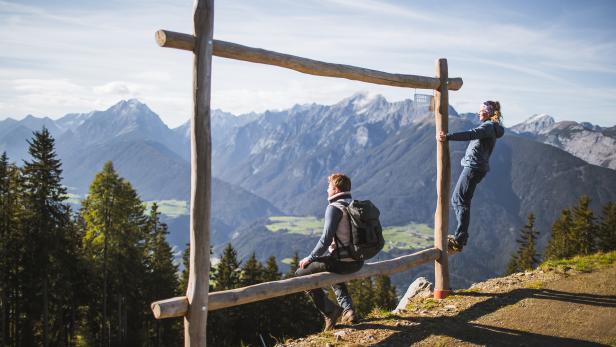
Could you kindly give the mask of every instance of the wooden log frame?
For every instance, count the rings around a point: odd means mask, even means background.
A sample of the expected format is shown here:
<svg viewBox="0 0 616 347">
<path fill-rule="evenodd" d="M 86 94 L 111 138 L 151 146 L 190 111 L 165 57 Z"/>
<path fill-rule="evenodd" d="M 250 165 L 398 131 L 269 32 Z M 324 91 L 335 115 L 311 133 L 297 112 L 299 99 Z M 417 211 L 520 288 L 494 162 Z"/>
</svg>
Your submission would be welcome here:
<svg viewBox="0 0 616 347">
<path fill-rule="evenodd" d="M 314 75 L 343 78 L 384 85 L 434 90 L 436 132 L 448 130 L 448 90 L 459 90 L 463 83 L 462 78 L 448 78 L 447 59 L 439 59 L 436 64 L 436 77 L 395 74 L 346 65 L 328 63 L 213 39 L 213 22 L 214 0 L 194 0 L 194 35 L 159 30 L 156 34 L 156 41 L 160 46 L 192 51 L 194 55 L 193 82 L 194 113 L 191 122 L 191 165 L 190 258 L 188 286 L 186 296 L 154 302 L 151 306 L 156 318 L 184 317 L 185 335 L 185 346 L 206 346 L 207 311 L 215 310 L 280 296 L 380 274 L 385 275 L 410 269 L 424 263 L 435 261 L 435 298 L 444 298 L 449 292 L 448 257 L 447 250 L 448 204 L 450 173 L 449 148 L 447 142 L 437 144 L 437 208 L 435 214 L 435 247 L 409 255 L 377 263 L 367 264 L 357 273 L 344 275 L 322 273 L 279 281 L 269 282 L 221 292 L 209 293 L 209 255 L 211 199 L 211 141 L 210 112 L 212 55 L 228 58 L 283 67 Z"/>
<path fill-rule="evenodd" d="M 214 0 L 196 0 L 193 15 L 196 42 L 193 63 L 193 113 L 191 121 L 191 178 L 190 231 L 190 249 L 189 274 L 186 297 L 189 306 L 184 315 L 184 326 L 185 346 L 206 346 L 206 334 L 210 259 L 209 255 L 211 199 L 211 136 L 210 117 L 212 54 L 212 44 L 214 13 Z"/>
<path fill-rule="evenodd" d="M 350 274 L 343 275 L 326 272 L 276 281 L 262 283 L 246 287 L 223 291 L 209 293 L 208 304 L 208 310 L 211 311 L 286 295 L 312 289 L 326 287 L 334 284 L 377 275 L 387 275 L 411 269 L 419 265 L 433 261 L 440 257 L 440 251 L 434 247 L 411 254 L 388 260 L 364 265 L 360 271 Z M 152 303 L 151 307 L 156 319 L 160 319 L 184 316 L 189 308 L 187 297 L 177 297 Z"/>
<path fill-rule="evenodd" d="M 437 89 L 442 84 L 439 78 L 389 73 L 347 65 L 328 63 L 262 49 L 249 47 L 225 41 L 213 40 L 213 55 L 221 57 L 251 62 L 278 66 L 313 75 L 342 78 L 361 81 L 370 83 L 400 87 L 427 89 Z M 157 43 L 162 47 L 176 48 L 184 50 L 193 51 L 195 46 L 195 37 L 191 35 L 163 30 L 158 30 L 155 36 Z M 447 87 L 452 90 L 459 90 L 462 86 L 463 82 L 461 78 L 452 78 L 447 80 Z"/>
<path fill-rule="evenodd" d="M 438 299 L 445 298 L 450 292 L 448 264 L 447 252 L 442 252 L 447 249 L 448 221 L 449 206 L 448 203 L 450 179 L 450 159 L 449 146 L 447 141 L 441 142 L 437 141 L 437 202 L 435 214 L 434 235 L 435 248 L 441 251 L 441 256 L 435 260 L 435 278 L 434 297 Z M 445 84 L 448 78 L 448 68 L 446 59 L 438 59 L 435 64 L 436 71 L 436 75 L 442 82 L 440 87 L 434 91 L 434 101 L 435 123 L 436 136 L 441 131 L 448 133 L 448 90 Z"/>
</svg>

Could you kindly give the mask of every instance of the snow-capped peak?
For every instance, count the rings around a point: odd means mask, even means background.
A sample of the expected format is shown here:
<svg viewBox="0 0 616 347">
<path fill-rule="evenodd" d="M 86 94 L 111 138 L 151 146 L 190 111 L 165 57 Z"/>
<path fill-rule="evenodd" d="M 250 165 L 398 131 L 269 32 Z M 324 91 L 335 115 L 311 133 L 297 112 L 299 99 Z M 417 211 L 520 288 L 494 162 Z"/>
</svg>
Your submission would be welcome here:
<svg viewBox="0 0 616 347">
<path fill-rule="evenodd" d="M 554 117 L 544 113 L 542 114 L 536 114 L 530 117 L 525 121 L 514 126 L 511 129 L 516 132 L 521 133 L 526 133 L 539 134 L 544 133 L 548 131 L 552 128 L 555 123 Z"/>
</svg>

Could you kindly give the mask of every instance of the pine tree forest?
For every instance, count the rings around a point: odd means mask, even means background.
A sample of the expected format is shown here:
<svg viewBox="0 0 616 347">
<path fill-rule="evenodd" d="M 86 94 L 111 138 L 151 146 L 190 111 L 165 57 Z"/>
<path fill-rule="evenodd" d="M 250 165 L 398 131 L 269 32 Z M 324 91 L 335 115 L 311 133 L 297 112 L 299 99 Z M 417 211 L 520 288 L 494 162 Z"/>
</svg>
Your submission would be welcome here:
<svg viewBox="0 0 616 347">
<path fill-rule="evenodd" d="M 590 207 L 591 202 L 588 196 L 582 195 L 576 205 L 562 210 L 560 215 L 553 223 L 550 232 L 550 237 L 543 253 L 543 259 L 539 258 L 537 242 L 539 233 L 534 226 L 534 214 L 529 214 L 527 223 L 520 231 L 520 235 L 517 241 L 518 246 L 517 250 L 511 257 L 507 266 L 506 273 L 507 274 L 533 269 L 539 264 L 540 260 L 553 260 L 570 258 L 579 255 L 587 255 L 597 251 L 608 252 L 616 250 L 616 203 L 610 202 L 602 207 L 600 217 L 596 217 L 594 212 Z"/>
<path fill-rule="evenodd" d="M 111 162 L 107 162 L 91 181 L 87 197 L 81 201 L 80 208 L 73 210 L 68 202 L 67 188 L 62 185 L 62 164 L 54 149 L 54 140 L 46 128 L 35 132 L 28 144 L 29 159 L 19 166 L 12 162 L 5 153 L 0 156 L 0 346 L 179 346 L 183 344 L 183 321 L 179 319 L 155 320 L 150 309 L 150 302 L 181 295 L 186 291 L 188 260 L 188 247 L 183 255 L 183 272 L 175 262 L 172 249 L 166 239 L 168 234 L 167 225 L 161 221 L 159 208 L 155 202 L 148 209 L 132 185 L 118 174 Z M 214 346 L 257 345 L 271 345 L 288 337 L 303 336 L 322 329 L 323 321 L 304 292 L 212 312 L 208 316 L 208 344 Z M 253 255 L 241 262 L 232 246 L 228 245 L 220 256 L 220 261 L 211 268 L 210 291 L 218 291 L 292 277 L 300 262 L 297 254 L 291 259 L 289 272 L 280 273 L 275 257 L 271 257 L 263 264 Z M 387 276 L 351 282 L 349 287 L 360 317 L 376 308 L 392 309 L 396 304 L 395 290 Z M 602 240 L 613 243 L 613 228 L 605 227 Z M 613 218 L 614 205 L 604 211 Z"/>
</svg>

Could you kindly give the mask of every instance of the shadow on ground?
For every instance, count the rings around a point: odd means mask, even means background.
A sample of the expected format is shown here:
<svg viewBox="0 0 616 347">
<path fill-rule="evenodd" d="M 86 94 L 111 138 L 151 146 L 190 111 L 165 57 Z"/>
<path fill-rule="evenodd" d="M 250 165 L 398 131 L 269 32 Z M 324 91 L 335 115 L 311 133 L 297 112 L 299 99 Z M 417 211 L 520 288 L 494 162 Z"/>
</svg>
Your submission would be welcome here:
<svg viewBox="0 0 616 347">
<path fill-rule="evenodd" d="M 608 346 L 603 344 L 576 339 L 545 335 L 478 324 L 472 322 L 482 317 L 527 298 L 555 300 L 573 303 L 606 307 L 616 307 L 616 296 L 605 296 L 589 294 L 574 294 L 546 289 L 517 289 L 510 292 L 500 294 L 471 292 L 455 294 L 461 296 L 490 297 L 487 300 L 477 303 L 465 310 L 454 316 L 398 318 L 400 322 L 407 322 L 406 326 L 390 326 L 378 323 L 384 319 L 370 319 L 352 327 L 357 330 L 374 329 L 392 330 L 396 332 L 373 346 L 392 346 L 409 345 L 420 342 L 432 335 L 447 336 L 458 340 L 480 345 L 499 346 Z"/>
</svg>

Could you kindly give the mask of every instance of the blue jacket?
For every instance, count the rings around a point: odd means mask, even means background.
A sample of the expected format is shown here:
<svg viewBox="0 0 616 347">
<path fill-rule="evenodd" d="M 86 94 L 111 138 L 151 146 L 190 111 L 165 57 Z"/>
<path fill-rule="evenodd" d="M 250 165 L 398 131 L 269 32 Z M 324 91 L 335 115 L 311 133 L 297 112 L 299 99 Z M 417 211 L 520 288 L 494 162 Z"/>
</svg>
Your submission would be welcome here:
<svg viewBox="0 0 616 347">
<path fill-rule="evenodd" d="M 446 135 L 447 140 L 460 141 L 470 141 L 465 154 L 461 161 L 461 166 L 487 172 L 489 169 L 489 159 L 494 147 L 496 140 L 504 135 L 504 128 L 498 122 L 494 122 L 488 120 L 483 122 L 477 127 L 467 131 L 452 133 Z"/>
<path fill-rule="evenodd" d="M 350 192 L 345 192 L 337 194 L 329 200 L 330 204 L 326 207 L 324 226 L 322 234 L 319 240 L 311 253 L 310 252 L 309 258 L 310 262 L 314 261 L 318 257 L 323 255 L 331 244 L 338 227 L 339 222 L 342 220 L 343 214 L 341 210 L 330 203 L 341 200 L 349 204 L 352 200 Z"/>
</svg>

